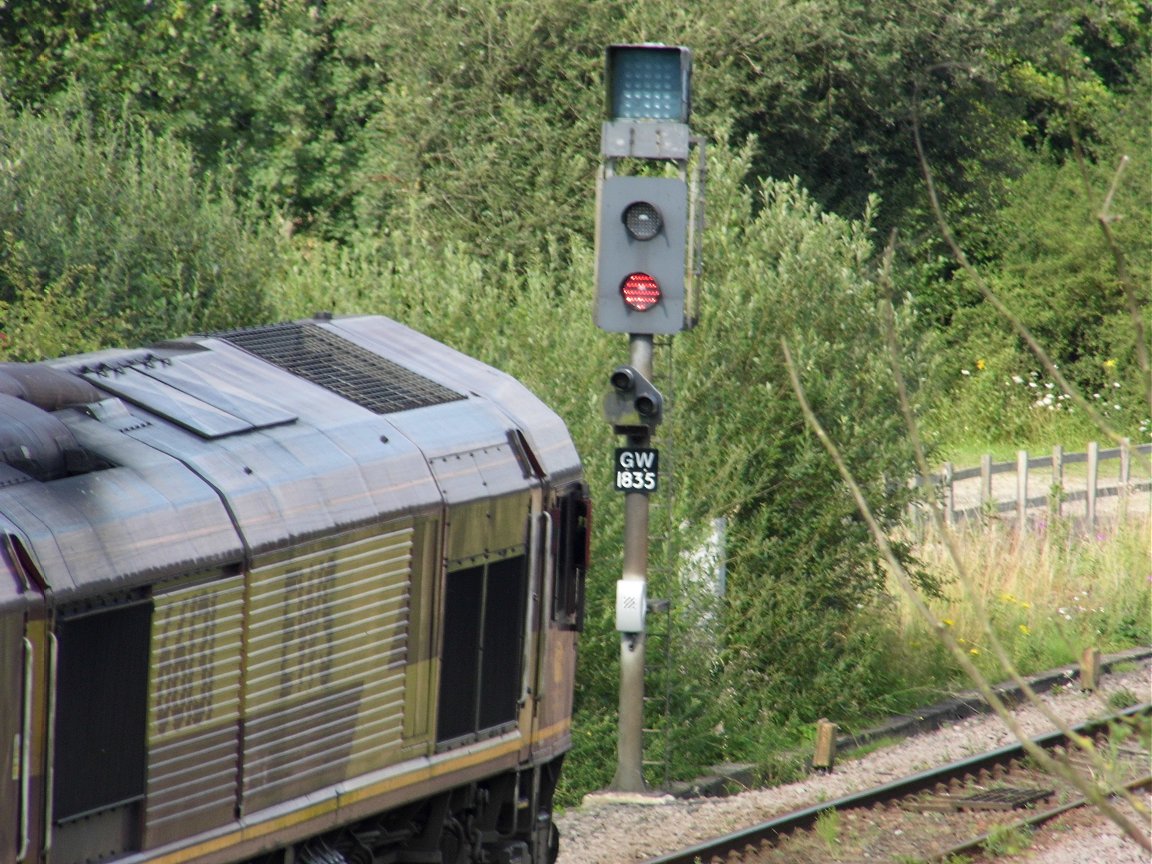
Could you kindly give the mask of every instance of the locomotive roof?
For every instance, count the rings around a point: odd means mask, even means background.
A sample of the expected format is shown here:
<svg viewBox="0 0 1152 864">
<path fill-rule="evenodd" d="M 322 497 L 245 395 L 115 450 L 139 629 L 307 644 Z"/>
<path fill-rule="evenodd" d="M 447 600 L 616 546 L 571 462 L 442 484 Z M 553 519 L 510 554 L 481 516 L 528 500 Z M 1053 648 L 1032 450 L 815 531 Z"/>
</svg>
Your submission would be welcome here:
<svg viewBox="0 0 1152 864">
<path fill-rule="evenodd" d="M 59 600 L 89 597 L 175 575 L 234 564 L 253 554 L 335 530 L 437 509 L 443 504 L 522 489 L 544 477 L 560 482 L 579 476 L 579 460 L 562 421 L 513 378 L 384 317 L 317 319 L 161 343 L 148 349 L 106 351 L 36 364 L 0 364 L 0 567 L 39 571 Z M 8 588 L 0 581 L 0 605 Z"/>
</svg>

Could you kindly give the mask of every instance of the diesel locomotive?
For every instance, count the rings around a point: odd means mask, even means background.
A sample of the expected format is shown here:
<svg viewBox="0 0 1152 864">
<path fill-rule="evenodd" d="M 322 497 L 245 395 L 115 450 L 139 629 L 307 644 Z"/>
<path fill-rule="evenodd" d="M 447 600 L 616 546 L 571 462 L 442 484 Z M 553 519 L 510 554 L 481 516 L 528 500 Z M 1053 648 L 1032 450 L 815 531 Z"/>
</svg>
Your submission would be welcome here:
<svg viewBox="0 0 1152 864">
<path fill-rule="evenodd" d="M 311 319 L 30 364 L 0 363 L 0 861 L 18 864 L 386 864 L 545 864 L 558 854 L 551 802 L 570 735 L 573 683 L 587 553 L 588 503 L 577 452 L 561 419 L 514 379 L 384 317 L 320 315 Z"/>
</svg>

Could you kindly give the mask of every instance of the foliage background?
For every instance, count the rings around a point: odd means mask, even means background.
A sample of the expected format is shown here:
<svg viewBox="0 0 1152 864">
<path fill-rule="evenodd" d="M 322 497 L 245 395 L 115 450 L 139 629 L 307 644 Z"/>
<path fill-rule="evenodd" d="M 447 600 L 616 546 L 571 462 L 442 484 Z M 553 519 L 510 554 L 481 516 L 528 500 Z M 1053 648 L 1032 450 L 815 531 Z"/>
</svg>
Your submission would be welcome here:
<svg viewBox="0 0 1152 864">
<path fill-rule="evenodd" d="M 571 791 L 606 784 L 612 772 L 617 643 L 610 619 L 622 517 L 607 474 L 613 438 L 599 407 L 605 377 L 626 349 L 591 323 L 593 197 L 602 113 L 602 47 L 615 41 L 689 44 L 696 54 L 693 129 L 709 137 L 703 323 L 659 349 L 660 386 L 672 401 L 659 441 L 673 461 L 675 494 L 657 502 L 667 535 L 654 555 L 653 592 L 675 599 L 678 650 L 654 689 L 670 694 L 677 775 L 719 759 L 762 757 L 834 707 L 846 723 L 921 701 L 953 673 L 940 656 L 901 642 L 877 555 L 827 457 L 806 432 L 782 366 L 781 339 L 795 351 L 813 406 L 843 448 L 885 526 L 899 523 L 913 467 L 888 374 L 877 304 L 891 299 L 918 406 L 936 448 L 1082 441 L 1094 430 L 1046 381 L 1037 363 L 949 259 L 928 210 L 914 138 L 918 133 L 950 219 L 987 280 L 1046 345 L 1082 392 L 1099 397 L 1118 433 L 1148 440 L 1152 419 L 1115 260 L 1093 223 L 1123 154 L 1132 160 L 1117 182 L 1112 208 L 1147 330 L 1152 256 L 1151 9 L 1137 0 L 932 0 L 908 6 L 822 0 L 715 0 L 704 14 L 679 2 L 336 0 L 90 0 L 37 4 L 0 0 L 0 358 L 22 360 L 311 314 L 383 312 L 518 376 L 559 411 L 576 437 L 598 505 L 588 629 L 582 644 L 576 752 L 566 773 Z M 685 564 L 717 516 L 729 519 L 727 592 L 721 599 Z"/>
</svg>

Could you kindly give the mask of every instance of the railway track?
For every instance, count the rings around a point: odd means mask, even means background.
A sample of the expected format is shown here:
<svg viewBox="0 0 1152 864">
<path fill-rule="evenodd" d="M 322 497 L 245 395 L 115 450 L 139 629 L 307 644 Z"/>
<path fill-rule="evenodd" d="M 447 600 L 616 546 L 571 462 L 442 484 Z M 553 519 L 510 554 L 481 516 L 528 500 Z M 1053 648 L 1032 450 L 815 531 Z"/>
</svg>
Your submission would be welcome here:
<svg viewBox="0 0 1152 864">
<path fill-rule="evenodd" d="M 977 853 L 998 843 L 1003 843 L 1086 803 L 1071 785 L 1033 768 L 1022 744 L 1008 746 L 851 795 L 800 810 L 679 851 L 650 859 L 643 864 L 810 864 L 856 860 L 944 862 L 953 856 Z M 1134 789 L 1152 786 L 1146 738 L 1136 733 L 1110 739 L 1113 730 L 1145 728 L 1152 713 L 1150 702 L 1107 719 L 1084 724 L 1073 730 L 1094 740 L 1098 752 L 1110 753 L 1115 769 L 1107 780 Z M 1052 755 L 1076 767 L 1087 767 L 1084 759 L 1059 732 L 1032 739 Z"/>
</svg>

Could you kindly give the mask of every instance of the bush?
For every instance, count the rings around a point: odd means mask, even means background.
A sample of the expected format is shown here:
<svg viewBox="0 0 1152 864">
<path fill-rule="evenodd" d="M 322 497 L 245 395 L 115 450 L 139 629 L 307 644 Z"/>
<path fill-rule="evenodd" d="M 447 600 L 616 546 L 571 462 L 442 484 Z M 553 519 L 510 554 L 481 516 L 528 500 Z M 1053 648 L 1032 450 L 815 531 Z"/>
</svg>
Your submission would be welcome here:
<svg viewBox="0 0 1152 864">
<path fill-rule="evenodd" d="M 811 722 L 836 705 L 840 716 L 870 711 L 893 689 L 898 667 L 876 660 L 885 581 L 867 530 L 827 454 L 806 428 L 783 362 L 781 342 L 788 341 L 810 402 L 846 455 L 882 525 L 894 526 L 902 517 L 909 493 L 901 481 L 914 470 L 892 382 L 879 306 L 884 291 L 871 277 L 873 250 L 868 221 L 852 222 L 826 214 L 794 183 L 765 183 L 754 196 L 722 172 L 739 168 L 738 160 L 714 167 L 709 195 L 709 264 L 704 322 L 691 339 L 691 357 L 679 357 L 676 405 L 681 501 L 689 519 L 725 514 L 730 519 L 728 591 L 717 685 L 729 695 L 728 735 L 755 735 L 766 723 Z M 909 379 L 917 378 L 915 357 L 908 356 Z"/>
<path fill-rule="evenodd" d="M 1083 165 L 1067 154 L 1036 153 L 1027 160 L 1028 170 L 1008 184 L 991 223 L 982 231 L 980 273 L 988 285 L 1037 340 L 1080 395 L 1089 400 L 1115 433 L 1149 441 L 1148 377 L 1139 367 L 1135 314 L 1142 322 L 1145 339 L 1152 328 L 1152 312 L 1146 288 L 1152 278 L 1152 153 L 1146 107 L 1152 92 L 1152 76 L 1146 75 L 1136 84 L 1123 109 L 1103 112 L 1096 124 L 1105 138 L 1088 151 Z M 934 394 L 930 423 L 945 445 L 1045 445 L 1100 436 L 1100 430 L 1057 386 L 1031 351 L 974 286 L 966 273 L 947 277 L 947 288 L 931 278 L 912 288 L 914 301 L 938 327 L 943 317 L 942 296 L 948 296 L 947 326 L 935 335 L 941 358 L 930 389 Z M 1098 222 L 1106 201 L 1115 248 L 1109 245 Z M 959 241 L 968 249 L 970 239 L 963 233 Z"/>
<path fill-rule="evenodd" d="M 107 122 L 100 131 L 86 113 L 81 92 L 75 91 L 64 106 L 37 113 L 14 114 L 0 102 L 0 199 L 7 204 L 0 212 L 0 235 L 6 238 L 0 253 L 0 299 L 11 303 L 24 286 L 14 279 L 17 272 L 66 292 L 84 285 L 84 305 L 100 312 L 106 321 L 123 322 L 137 342 L 263 320 L 269 313 L 264 298 L 267 283 L 277 276 L 277 237 L 270 227 L 236 207 L 226 190 L 198 178 L 186 147 L 153 135 L 131 120 Z M 109 327 L 106 338 L 112 338 L 116 328 Z"/>
<path fill-rule="evenodd" d="M 127 331 L 121 320 L 109 317 L 92 296 L 90 284 L 93 275 L 90 267 L 71 268 L 52 284 L 40 284 L 38 275 L 18 258 L 19 248 L 10 235 L 5 238 L 10 258 L 0 263 L 0 284 L 6 283 L 13 287 L 13 301 L 0 300 L 0 320 L 4 328 L 0 335 L 0 361 L 30 362 L 71 353 L 93 351 L 119 340 Z"/>
</svg>

